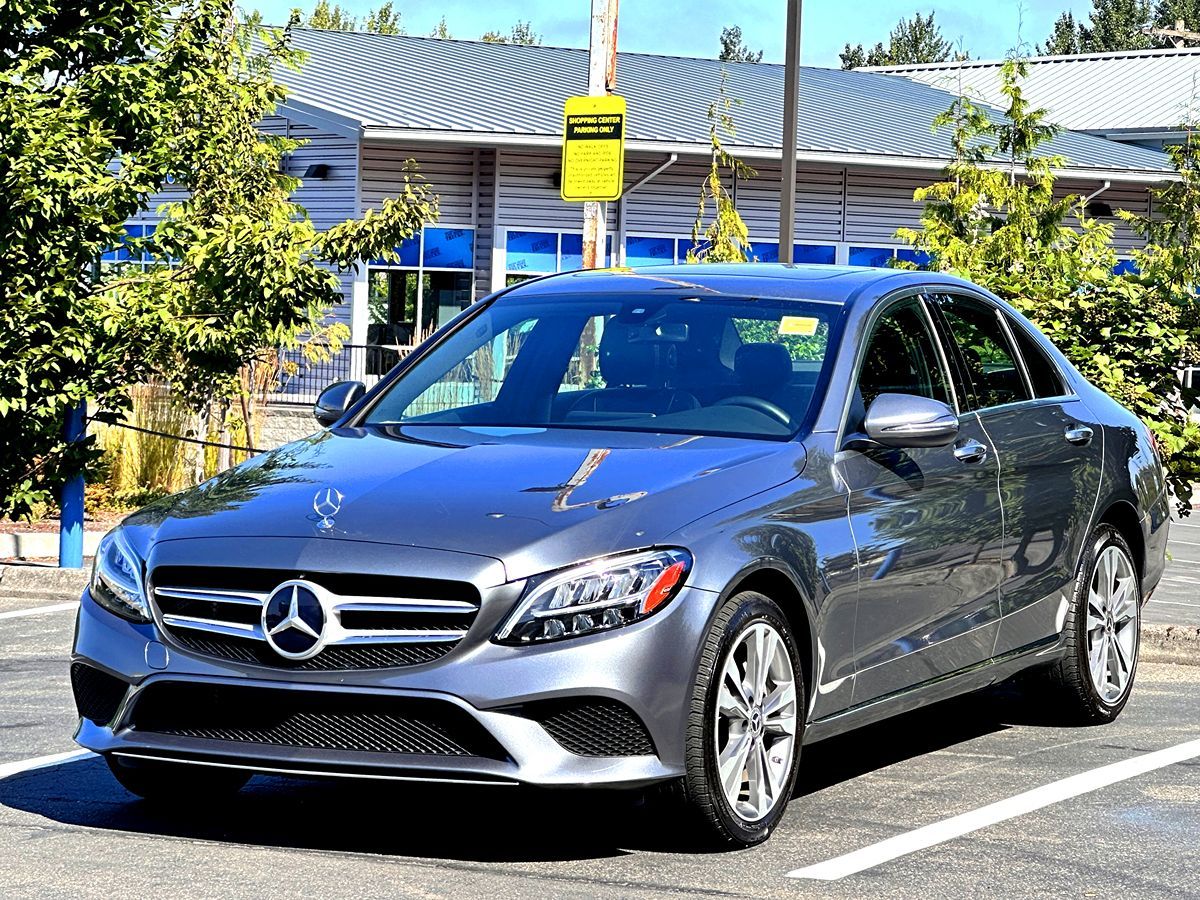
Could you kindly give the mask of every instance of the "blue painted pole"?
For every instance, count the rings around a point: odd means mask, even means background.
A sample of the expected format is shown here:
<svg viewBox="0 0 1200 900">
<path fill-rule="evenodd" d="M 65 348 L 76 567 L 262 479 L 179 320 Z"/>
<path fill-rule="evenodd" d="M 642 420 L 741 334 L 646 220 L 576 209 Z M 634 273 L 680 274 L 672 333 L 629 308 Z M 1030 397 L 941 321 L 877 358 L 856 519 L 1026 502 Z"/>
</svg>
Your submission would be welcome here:
<svg viewBox="0 0 1200 900">
<path fill-rule="evenodd" d="M 61 490 L 60 515 L 59 568 L 83 568 L 84 483 L 84 476 L 80 474 L 64 484 Z M 71 443 L 84 439 L 86 430 L 85 414 L 86 404 L 82 403 L 67 413 L 64 429 L 64 438 Z"/>
</svg>

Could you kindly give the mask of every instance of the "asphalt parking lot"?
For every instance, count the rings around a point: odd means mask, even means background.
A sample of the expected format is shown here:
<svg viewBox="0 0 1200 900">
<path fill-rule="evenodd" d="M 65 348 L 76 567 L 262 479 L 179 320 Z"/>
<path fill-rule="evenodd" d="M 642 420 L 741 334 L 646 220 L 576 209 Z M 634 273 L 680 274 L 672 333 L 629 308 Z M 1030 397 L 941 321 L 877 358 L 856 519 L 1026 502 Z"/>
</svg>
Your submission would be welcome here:
<svg viewBox="0 0 1200 900">
<path fill-rule="evenodd" d="M 70 896 L 285 897 L 602 897 L 682 894 L 784 897 L 1106 896 L 1200 897 L 1200 667 L 1143 663 L 1133 698 L 1116 725 L 1069 730 L 1040 723 L 1008 692 L 953 701 L 805 750 L 802 785 L 781 827 L 764 847 L 735 853 L 696 853 L 681 845 L 670 820 L 650 814 L 633 799 L 529 792 L 514 788 L 397 787 L 259 777 L 222 807 L 160 812 L 122 791 L 97 757 L 75 756 L 30 769 L 31 760 L 71 752 L 74 717 L 65 665 L 73 618 L 69 608 L 13 600 L 0 607 L 0 897 Z"/>
<path fill-rule="evenodd" d="M 1150 623 L 1163 624 L 1200 625 L 1200 510 L 1196 510 L 1187 520 L 1173 522 L 1169 533 L 1168 562 L 1166 571 L 1145 612 L 1144 620 Z"/>
</svg>

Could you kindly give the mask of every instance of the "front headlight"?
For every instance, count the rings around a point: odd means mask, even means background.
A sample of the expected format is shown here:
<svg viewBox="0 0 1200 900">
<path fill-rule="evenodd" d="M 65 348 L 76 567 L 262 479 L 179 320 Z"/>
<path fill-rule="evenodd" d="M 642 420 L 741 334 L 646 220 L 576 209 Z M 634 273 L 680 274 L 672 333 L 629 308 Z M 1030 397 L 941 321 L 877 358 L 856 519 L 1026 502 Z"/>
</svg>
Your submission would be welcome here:
<svg viewBox="0 0 1200 900">
<path fill-rule="evenodd" d="M 142 565 L 138 556 L 130 547 L 119 526 L 103 537 L 96 552 L 90 585 L 91 596 L 101 605 L 112 612 L 126 619 L 137 622 L 150 622 L 150 614 L 145 597 L 142 578 Z"/>
<path fill-rule="evenodd" d="M 619 627 L 644 619 L 665 606 L 678 594 L 691 567 L 693 557 L 681 548 L 610 557 L 538 577 L 530 582 L 520 602 L 495 635 L 496 642 L 520 645 L 586 635 Z"/>
</svg>

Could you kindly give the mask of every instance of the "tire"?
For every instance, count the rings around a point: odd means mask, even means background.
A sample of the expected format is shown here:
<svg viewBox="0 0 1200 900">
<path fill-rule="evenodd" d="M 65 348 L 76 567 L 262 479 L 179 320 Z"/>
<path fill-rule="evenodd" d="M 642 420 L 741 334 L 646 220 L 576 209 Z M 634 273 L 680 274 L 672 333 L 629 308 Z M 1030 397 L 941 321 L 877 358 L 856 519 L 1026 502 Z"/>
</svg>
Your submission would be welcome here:
<svg viewBox="0 0 1200 900">
<path fill-rule="evenodd" d="M 702 843 L 723 847 L 755 845 L 767 839 L 785 812 L 798 772 L 806 696 L 802 670 L 792 630 L 776 602 L 757 592 L 743 592 L 728 599 L 719 609 L 704 640 L 689 713 L 685 749 L 685 777 L 673 787 L 676 802 L 684 807 Z M 761 713 L 746 719 L 743 732 L 736 729 L 739 713 L 719 717 L 718 710 L 726 668 L 732 654 L 737 671 L 745 672 L 747 642 L 762 634 L 765 648 L 768 634 L 773 634 L 783 655 L 773 655 L 768 666 L 766 696 L 776 696 L 780 703 L 763 715 L 762 697 L 751 686 L 749 710 Z M 736 762 L 726 768 L 746 802 L 731 802 L 721 776 L 719 741 L 728 749 L 736 747 L 736 736 L 749 737 L 750 746 L 743 769 Z M 758 759 L 759 782 L 770 795 L 768 808 L 751 811 L 756 795 L 752 759 Z M 791 674 L 792 694 L 789 707 L 786 688 L 776 679 Z M 780 730 L 787 724 L 789 708 L 792 731 L 789 741 Z M 775 776 L 762 778 L 764 764 Z M 791 673 L 783 672 L 785 659 Z"/>
<path fill-rule="evenodd" d="M 1051 717 L 1066 724 L 1102 724 L 1115 720 L 1127 702 L 1134 684 L 1140 647 L 1141 580 L 1128 544 L 1122 535 L 1110 525 L 1102 524 L 1094 529 L 1086 544 L 1074 585 L 1063 630 L 1064 656 L 1044 672 L 1034 688 L 1045 698 L 1044 711 Z M 1095 598 L 1104 599 L 1103 584 L 1107 565 L 1116 565 L 1113 584 L 1125 584 L 1122 599 L 1112 601 L 1118 615 L 1110 617 L 1108 605 L 1098 609 Z M 1100 656 L 1109 662 L 1103 667 L 1093 667 Z M 1094 674 L 1097 668 L 1104 668 L 1103 680 Z M 1111 673 L 1125 673 L 1121 684 Z"/>
<path fill-rule="evenodd" d="M 242 770 L 146 760 L 132 760 L 106 754 L 105 759 L 116 780 L 128 791 L 151 802 L 162 803 L 183 801 L 203 804 L 237 792 L 249 779 L 252 773 Z"/>
</svg>

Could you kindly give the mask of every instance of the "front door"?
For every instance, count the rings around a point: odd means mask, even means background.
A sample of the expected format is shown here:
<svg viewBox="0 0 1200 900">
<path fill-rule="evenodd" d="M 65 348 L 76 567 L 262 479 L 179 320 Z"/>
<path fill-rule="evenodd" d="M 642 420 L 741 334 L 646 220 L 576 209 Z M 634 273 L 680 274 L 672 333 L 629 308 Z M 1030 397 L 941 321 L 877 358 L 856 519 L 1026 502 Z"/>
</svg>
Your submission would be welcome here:
<svg viewBox="0 0 1200 900">
<path fill-rule="evenodd" d="M 1051 358 L 1021 323 L 995 305 L 971 296 L 948 293 L 929 297 L 955 346 L 965 405 L 977 413 L 997 452 L 1005 513 L 1004 574 L 1001 589 L 1002 620 L 996 654 L 1022 649 L 1059 634 L 1099 487 L 1103 450 L 1103 427 L 1069 387 Z"/>
<path fill-rule="evenodd" d="M 849 514 L 859 559 L 859 594 L 855 636 L 856 669 L 855 706 L 986 660 L 992 654 L 999 611 L 1000 550 L 1002 531 L 995 453 L 975 414 L 962 414 L 957 442 L 937 448 L 843 450 L 837 468 L 849 492 Z M 921 395 L 956 405 L 945 360 L 923 300 L 909 297 L 886 309 L 870 332 L 860 365 L 845 433 L 860 432 L 866 409 L 875 397 L 885 392 Z"/>
</svg>

